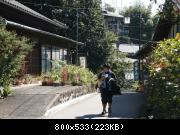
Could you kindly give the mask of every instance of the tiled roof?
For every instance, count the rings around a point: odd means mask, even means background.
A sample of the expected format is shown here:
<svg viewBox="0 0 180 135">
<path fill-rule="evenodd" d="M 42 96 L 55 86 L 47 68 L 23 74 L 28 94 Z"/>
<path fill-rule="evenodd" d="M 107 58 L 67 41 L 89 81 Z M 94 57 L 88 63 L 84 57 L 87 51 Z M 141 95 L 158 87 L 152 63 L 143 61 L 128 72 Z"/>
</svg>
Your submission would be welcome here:
<svg viewBox="0 0 180 135">
<path fill-rule="evenodd" d="M 18 10 L 19 10 L 26 13 L 38 18 L 39 18 L 47 22 L 56 26 L 57 27 L 66 28 L 68 27 L 64 24 L 58 21 L 54 21 L 44 16 L 37 12 L 22 4 L 14 0 L 0 0 L 0 3 L 2 3 L 17 9 Z"/>
</svg>

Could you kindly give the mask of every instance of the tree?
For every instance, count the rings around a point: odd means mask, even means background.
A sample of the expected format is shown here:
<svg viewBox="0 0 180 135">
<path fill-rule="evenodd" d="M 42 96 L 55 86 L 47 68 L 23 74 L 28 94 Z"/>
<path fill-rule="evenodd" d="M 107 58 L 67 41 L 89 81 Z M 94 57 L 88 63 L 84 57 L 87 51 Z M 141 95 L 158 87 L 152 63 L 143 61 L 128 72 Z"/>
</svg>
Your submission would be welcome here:
<svg viewBox="0 0 180 135">
<path fill-rule="evenodd" d="M 10 85 L 20 69 L 24 59 L 25 59 L 25 57 L 31 49 L 32 47 L 32 45 L 28 39 L 24 37 L 20 37 L 15 34 L 14 32 L 10 32 L 6 30 L 4 26 L 0 26 L 0 42 L 1 46 L 0 51 L 0 87 L 4 88 L 2 94 L 1 92 L 2 96 L 6 96 L 10 93 L 11 89 L 10 90 Z"/>
<path fill-rule="evenodd" d="M 104 7 L 105 9 L 106 10 L 110 12 L 115 12 L 117 10 L 114 8 L 109 4 L 105 3 Z"/>
<path fill-rule="evenodd" d="M 125 16 L 129 16 L 131 19 L 131 21 L 129 25 L 129 37 L 131 38 L 131 42 L 139 44 L 139 38 L 141 37 L 141 44 L 145 43 L 150 40 L 151 40 L 152 34 L 154 30 L 154 25 L 153 18 L 151 16 L 151 6 L 147 7 L 141 3 L 135 3 L 134 5 L 130 7 L 125 9 L 121 14 L 123 14 Z M 141 36 L 140 34 L 140 22 L 141 24 Z"/>
<path fill-rule="evenodd" d="M 170 21 L 176 21 L 177 18 L 179 18 L 180 10 L 179 8 L 180 6 L 179 2 L 175 0 L 165 0 L 165 2 L 162 7 L 161 5 L 159 9 L 159 14 L 161 18 L 162 19 L 166 19 Z M 149 1 L 154 1 L 156 3 L 159 1 L 157 0 L 151 0 Z"/>
</svg>

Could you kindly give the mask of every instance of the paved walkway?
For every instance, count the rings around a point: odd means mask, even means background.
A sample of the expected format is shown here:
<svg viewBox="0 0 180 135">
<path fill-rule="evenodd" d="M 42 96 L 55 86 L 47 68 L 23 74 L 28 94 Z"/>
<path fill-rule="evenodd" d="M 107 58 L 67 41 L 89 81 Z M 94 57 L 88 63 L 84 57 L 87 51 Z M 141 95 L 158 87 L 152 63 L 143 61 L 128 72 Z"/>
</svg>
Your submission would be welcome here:
<svg viewBox="0 0 180 135">
<path fill-rule="evenodd" d="M 43 86 L 31 86 L 29 87 L 15 88 L 13 92 L 8 98 L 4 99 L 0 99 L 0 119 L 4 118 L 9 119 L 24 119 L 22 118 L 28 119 L 26 118 L 31 119 L 38 118 L 45 114 L 45 113 L 52 102 L 61 92 L 72 88 L 71 86 L 61 86 L 57 87 Z"/>
<path fill-rule="evenodd" d="M 95 93 L 76 98 L 52 108 L 51 109 L 52 105 L 56 104 L 57 98 L 63 91 L 71 90 L 76 88 L 77 87 L 68 86 L 51 87 L 49 86 L 29 86 L 31 87 L 18 88 L 14 89 L 14 92 L 8 98 L 4 99 L 0 99 L 0 119 L 4 118 L 9 119 L 35 119 L 33 118 L 42 119 L 42 118 L 49 119 L 78 119 L 109 118 L 138 118 L 142 107 L 143 107 L 145 99 L 143 94 L 139 93 L 125 92 L 120 96 L 114 96 L 113 101 L 113 106 L 112 110 L 113 112 L 111 116 L 107 116 L 101 117 L 99 114 L 102 110 L 101 106 L 100 95 L 99 93 Z M 47 111 L 52 112 L 47 115 L 44 115 Z M 77 89 L 79 89 L 78 85 Z"/>
<path fill-rule="evenodd" d="M 122 119 L 126 119 L 139 118 L 140 116 L 140 112 L 141 112 L 143 107 L 144 107 L 145 102 L 145 98 L 143 94 L 142 93 L 128 92 L 124 92 L 123 95 L 118 96 L 114 96 L 113 99 L 112 109 L 112 113 L 109 117 L 107 114 L 105 116 L 101 116 L 100 114 L 102 110 L 102 108 L 100 98 L 100 94 L 97 93 L 74 104 L 70 104 L 62 108 L 62 105 L 59 105 L 59 110 L 58 107 L 50 113 L 45 117 L 43 118 L 50 119 L 109 119 L 107 118 L 113 119 L 117 119 L 121 118 Z"/>
</svg>

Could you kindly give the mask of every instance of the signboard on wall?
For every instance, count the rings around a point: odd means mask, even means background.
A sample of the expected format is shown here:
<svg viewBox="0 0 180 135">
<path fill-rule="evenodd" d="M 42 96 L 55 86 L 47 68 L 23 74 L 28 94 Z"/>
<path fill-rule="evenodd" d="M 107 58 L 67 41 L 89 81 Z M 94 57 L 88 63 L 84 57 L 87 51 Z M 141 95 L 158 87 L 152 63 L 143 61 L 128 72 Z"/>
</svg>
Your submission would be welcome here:
<svg viewBox="0 0 180 135">
<path fill-rule="evenodd" d="M 83 66 L 81 67 L 86 68 L 86 57 L 80 57 L 80 66 Z"/>
</svg>

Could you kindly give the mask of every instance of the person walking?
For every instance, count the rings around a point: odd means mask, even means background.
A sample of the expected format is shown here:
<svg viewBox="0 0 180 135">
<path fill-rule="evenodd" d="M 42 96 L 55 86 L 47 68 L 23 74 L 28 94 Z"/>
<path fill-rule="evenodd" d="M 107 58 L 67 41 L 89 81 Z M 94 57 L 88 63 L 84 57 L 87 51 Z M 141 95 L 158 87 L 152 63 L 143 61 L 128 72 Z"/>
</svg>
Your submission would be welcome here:
<svg viewBox="0 0 180 135">
<path fill-rule="evenodd" d="M 100 80 L 101 84 L 99 86 L 100 91 L 101 95 L 102 106 L 103 110 L 101 114 L 104 115 L 106 112 L 106 108 L 108 102 L 108 113 L 111 114 L 112 112 L 112 94 L 109 90 L 110 85 L 109 84 L 109 80 L 112 78 L 116 80 L 116 76 L 115 75 L 111 70 L 110 66 L 108 64 L 104 64 L 103 66 L 103 70 L 98 76 L 98 80 Z"/>
</svg>

